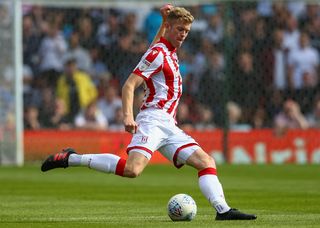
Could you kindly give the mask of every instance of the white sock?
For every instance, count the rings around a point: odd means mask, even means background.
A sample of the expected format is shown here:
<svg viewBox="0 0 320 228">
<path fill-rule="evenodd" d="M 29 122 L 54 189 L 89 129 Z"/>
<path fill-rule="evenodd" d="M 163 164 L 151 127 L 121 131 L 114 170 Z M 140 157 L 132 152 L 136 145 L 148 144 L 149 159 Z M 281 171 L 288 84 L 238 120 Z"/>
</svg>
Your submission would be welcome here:
<svg viewBox="0 0 320 228">
<path fill-rule="evenodd" d="M 223 213 L 229 211 L 230 209 L 225 199 L 222 186 L 219 181 L 217 175 L 207 174 L 199 177 L 199 185 L 201 190 L 204 195 L 208 200 L 213 207 L 215 208 L 218 213 Z"/>
<path fill-rule="evenodd" d="M 120 159 L 120 157 L 113 154 L 85 154 L 81 155 L 77 154 L 71 154 L 69 157 L 68 162 L 69 166 L 86 166 L 95 170 L 96 170 L 108 173 L 115 173 L 116 171 L 117 165 Z"/>
</svg>

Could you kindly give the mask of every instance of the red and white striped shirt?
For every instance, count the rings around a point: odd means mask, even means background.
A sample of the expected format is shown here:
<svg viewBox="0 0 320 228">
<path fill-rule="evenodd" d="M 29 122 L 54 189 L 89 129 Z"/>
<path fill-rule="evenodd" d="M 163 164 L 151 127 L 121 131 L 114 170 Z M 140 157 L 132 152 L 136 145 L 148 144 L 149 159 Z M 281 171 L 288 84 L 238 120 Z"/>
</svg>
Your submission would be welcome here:
<svg viewBox="0 0 320 228">
<path fill-rule="evenodd" d="M 168 113 L 175 119 L 177 107 L 182 93 L 182 78 L 179 70 L 178 57 L 177 59 L 176 49 L 165 38 L 161 37 L 159 42 L 154 45 L 147 50 L 134 70 L 133 73 L 145 79 L 145 94 L 141 110 L 149 108 L 156 108 L 165 110 Z"/>
</svg>

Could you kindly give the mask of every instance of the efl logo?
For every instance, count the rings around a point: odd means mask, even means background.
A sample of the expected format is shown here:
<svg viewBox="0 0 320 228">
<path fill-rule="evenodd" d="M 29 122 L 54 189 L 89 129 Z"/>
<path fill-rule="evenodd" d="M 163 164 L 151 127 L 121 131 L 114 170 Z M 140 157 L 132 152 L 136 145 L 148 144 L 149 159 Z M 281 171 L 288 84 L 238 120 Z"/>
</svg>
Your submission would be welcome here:
<svg viewBox="0 0 320 228">
<path fill-rule="evenodd" d="M 147 69 L 151 64 L 151 63 L 146 60 L 143 60 L 140 64 L 138 68 L 139 68 L 140 71 L 143 71 Z"/>
<path fill-rule="evenodd" d="M 145 144 L 146 143 L 148 142 L 148 136 L 141 136 L 141 143 Z"/>
</svg>

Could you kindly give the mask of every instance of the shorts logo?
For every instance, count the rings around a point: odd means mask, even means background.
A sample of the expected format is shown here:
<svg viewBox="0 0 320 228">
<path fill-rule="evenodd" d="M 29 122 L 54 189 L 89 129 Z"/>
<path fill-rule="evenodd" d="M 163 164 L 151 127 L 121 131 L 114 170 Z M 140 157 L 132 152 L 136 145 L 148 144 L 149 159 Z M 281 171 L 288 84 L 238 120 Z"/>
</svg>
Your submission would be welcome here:
<svg viewBox="0 0 320 228">
<path fill-rule="evenodd" d="M 139 66 L 139 70 L 142 71 L 146 70 L 151 64 L 150 62 L 144 59 L 144 61 L 143 59 Z"/>
<path fill-rule="evenodd" d="M 148 136 L 141 136 L 141 143 L 145 144 L 146 143 L 148 142 Z"/>
</svg>

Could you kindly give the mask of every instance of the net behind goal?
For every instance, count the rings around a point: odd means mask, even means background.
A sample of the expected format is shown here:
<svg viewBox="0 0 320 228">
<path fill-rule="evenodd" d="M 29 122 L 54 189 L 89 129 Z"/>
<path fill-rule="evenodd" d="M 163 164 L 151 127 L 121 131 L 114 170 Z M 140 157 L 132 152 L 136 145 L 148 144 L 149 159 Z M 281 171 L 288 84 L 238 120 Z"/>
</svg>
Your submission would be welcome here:
<svg viewBox="0 0 320 228">
<path fill-rule="evenodd" d="M 0 3 L 0 51 L 1 55 L 0 60 L 0 165 L 9 165 L 13 164 L 18 165 L 23 165 L 22 138 L 22 91 L 21 68 L 22 64 L 20 39 L 21 38 L 19 26 L 21 25 L 19 1 L 2 0 Z"/>
</svg>

